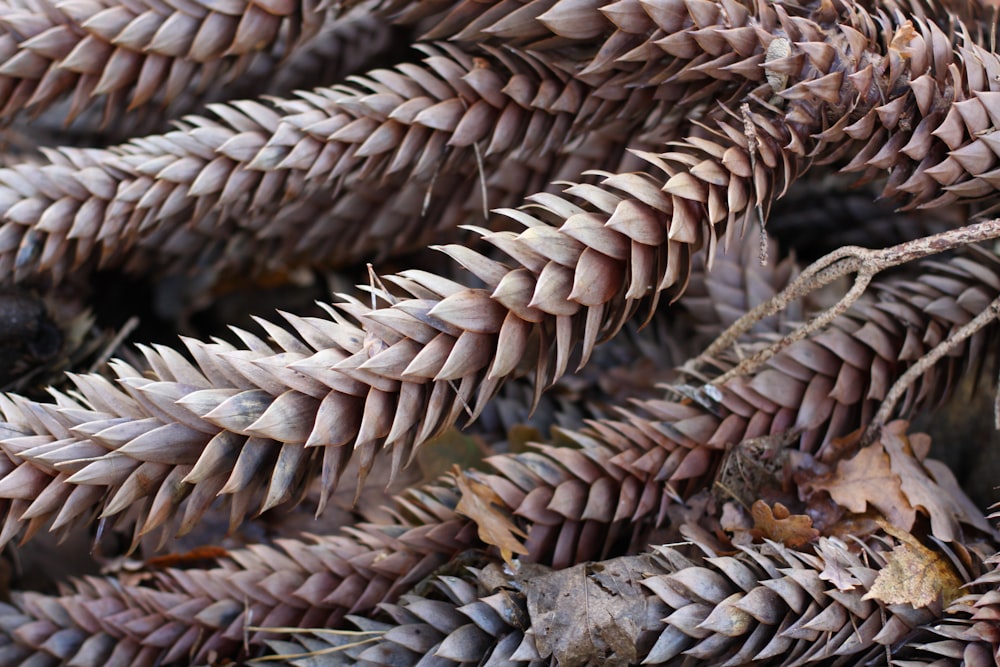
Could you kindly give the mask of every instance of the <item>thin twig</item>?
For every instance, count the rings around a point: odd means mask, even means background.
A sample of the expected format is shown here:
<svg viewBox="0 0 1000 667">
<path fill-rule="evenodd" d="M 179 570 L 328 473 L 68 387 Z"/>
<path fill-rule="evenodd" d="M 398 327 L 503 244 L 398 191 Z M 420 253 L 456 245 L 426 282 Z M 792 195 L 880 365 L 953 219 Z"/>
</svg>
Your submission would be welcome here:
<svg viewBox="0 0 1000 667">
<path fill-rule="evenodd" d="M 266 662 L 271 662 L 281 660 L 288 660 L 309 658 L 332 654 L 345 651 L 349 649 L 356 648 L 377 641 L 380 637 L 371 637 L 359 641 L 297 654 L 283 654 L 262 656 L 248 660 L 248 664 L 256 664 Z"/>
<path fill-rule="evenodd" d="M 821 288 L 846 275 L 855 274 L 855 280 L 849 291 L 835 304 L 771 345 L 744 359 L 732 369 L 714 379 L 711 384 L 720 385 L 735 377 L 753 372 L 784 348 L 826 326 L 834 319 L 848 310 L 861 296 L 874 276 L 885 270 L 915 260 L 967 245 L 1000 237 L 1000 218 L 983 222 L 916 239 L 883 249 L 868 249 L 852 246 L 842 247 L 813 263 L 783 290 L 742 316 L 682 370 L 694 369 L 732 346 L 757 323 L 786 309 L 792 302 Z"/>
<path fill-rule="evenodd" d="M 139 325 L 139 318 L 134 316 L 129 318 L 116 334 L 104 347 L 100 353 L 94 360 L 87 372 L 92 373 L 96 372 L 100 367 L 104 365 L 107 361 Z"/>
<path fill-rule="evenodd" d="M 921 357 L 898 378 L 890 389 L 877 412 L 867 428 L 862 439 L 863 445 L 873 442 L 877 437 L 882 426 L 892 415 L 898 402 L 914 382 L 925 374 L 928 369 L 966 340 L 994 321 L 1000 313 L 1000 296 L 973 319 L 961 327 Z"/>
</svg>

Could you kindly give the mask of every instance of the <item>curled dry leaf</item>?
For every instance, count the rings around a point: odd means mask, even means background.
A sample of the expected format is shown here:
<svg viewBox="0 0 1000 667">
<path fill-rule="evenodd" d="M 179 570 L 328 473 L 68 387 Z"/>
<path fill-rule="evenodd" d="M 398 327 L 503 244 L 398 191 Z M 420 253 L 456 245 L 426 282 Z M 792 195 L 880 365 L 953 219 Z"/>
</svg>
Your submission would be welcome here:
<svg viewBox="0 0 1000 667">
<path fill-rule="evenodd" d="M 525 555 L 529 552 L 517 537 L 523 538 L 527 535 L 515 525 L 504 509 L 505 505 L 499 495 L 487 485 L 475 479 L 472 475 L 461 470 L 456 466 L 454 475 L 461 497 L 455 509 L 457 513 L 469 518 L 477 525 L 479 537 L 483 542 L 498 547 L 505 562 L 511 563 L 514 553 Z"/>
<path fill-rule="evenodd" d="M 906 435 L 907 422 L 895 421 L 882 428 L 880 443 L 889 456 L 891 468 L 899 477 L 902 491 L 912 506 L 926 512 L 930 518 L 931 530 L 935 537 L 949 543 L 961 540 L 961 523 L 972 526 L 988 534 L 993 532 L 989 523 L 953 481 L 950 470 L 932 460 L 924 461 L 919 452 L 929 449 L 929 437 L 924 434 Z"/>
<path fill-rule="evenodd" d="M 776 502 L 773 509 L 763 500 L 756 500 L 750 509 L 754 522 L 753 532 L 761 537 L 781 543 L 790 548 L 798 548 L 819 537 L 819 531 L 812 526 L 812 519 L 806 515 L 792 515 L 787 507 L 780 502 Z"/>
<path fill-rule="evenodd" d="M 829 476 L 809 481 L 806 486 L 813 491 L 826 490 L 837 504 L 855 514 L 864 513 L 869 506 L 882 514 L 893 527 L 905 530 L 912 530 L 918 510 L 929 517 L 933 536 L 947 542 L 961 541 L 963 524 L 987 534 L 993 534 L 993 529 L 957 484 L 949 470 L 939 462 L 925 458 L 930 446 L 930 438 L 923 434 L 907 434 L 907 422 L 900 420 L 886 425 L 881 431 L 880 440 L 861 450 L 851 458 L 837 463 L 836 472 Z"/>
</svg>

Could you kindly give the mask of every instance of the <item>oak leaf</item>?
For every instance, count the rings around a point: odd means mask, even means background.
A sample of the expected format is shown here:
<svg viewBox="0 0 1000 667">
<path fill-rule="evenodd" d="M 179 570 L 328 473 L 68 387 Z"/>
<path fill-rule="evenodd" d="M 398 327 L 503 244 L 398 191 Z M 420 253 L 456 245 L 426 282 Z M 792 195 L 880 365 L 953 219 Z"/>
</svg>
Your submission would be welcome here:
<svg viewBox="0 0 1000 667">
<path fill-rule="evenodd" d="M 917 512 L 903 493 L 901 479 L 892 467 L 890 458 L 880 441 L 862 449 L 851 458 L 838 463 L 834 474 L 828 478 L 815 480 L 810 484 L 813 489 L 826 490 L 837 504 L 849 511 L 858 514 L 865 513 L 869 504 L 881 513 L 892 525 L 908 530 L 913 526 Z"/>
<path fill-rule="evenodd" d="M 819 531 L 812 526 L 812 519 L 806 515 L 792 515 L 786 506 L 776 501 L 773 510 L 764 500 L 756 500 L 751 507 L 751 515 L 754 521 L 754 532 L 765 538 L 782 543 L 787 547 L 796 548 L 803 546 L 819 536 Z"/>
<path fill-rule="evenodd" d="M 931 531 L 936 538 L 948 542 L 955 542 L 961 539 L 961 522 L 991 534 L 992 528 L 975 506 L 959 488 L 948 468 L 932 460 L 922 461 L 921 452 L 929 449 L 929 437 L 922 434 L 906 435 L 907 422 L 899 420 L 886 425 L 882 430 L 880 444 L 888 455 L 892 471 L 898 475 L 903 493 L 913 507 L 925 511 L 931 522 Z"/>
<path fill-rule="evenodd" d="M 927 607 L 940 599 L 945 607 L 959 596 L 962 583 L 949 562 L 939 554 L 929 549 L 910 536 L 887 556 L 885 566 L 881 569 L 872 586 L 862 599 L 874 599 L 887 604 L 908 604 L 915 608 Z"/>
<path fill-rule="evenodd" d="M 499 495 L 487 485 L 456 467 L 454 475 L 461 497 L 455 509 L 457 513 L 469 518 L 477 525 L 479 538 L 485 543 L 498 547 L 504 560 L 510 564 L 514 553 L 525 555 L 529 550 L 517 539 L 528 536 L 516 526 L 504 510 L 505 506 Z"/>
</svg>

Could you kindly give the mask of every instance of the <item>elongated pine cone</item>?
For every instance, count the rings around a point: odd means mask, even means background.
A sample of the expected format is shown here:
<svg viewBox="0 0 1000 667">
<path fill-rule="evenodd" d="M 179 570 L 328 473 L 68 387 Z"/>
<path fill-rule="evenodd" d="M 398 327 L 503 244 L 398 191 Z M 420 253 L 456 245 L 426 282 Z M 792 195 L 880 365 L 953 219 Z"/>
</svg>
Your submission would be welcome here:
<svg viewBox="0 0 1000 667">
<path fill-rule="evenodd" d="M 500 384 L 518 369 L 533 369 L 538 392 L 589 356 L 597 341 L 612 336 L 629 316 L 654 305 L 661 294 L 679 295 L 688 281 L 692 255 L 704 246 L 712 253 L 722 234 L 733 236 L 742 217 L 767 206 L 812 162 L 876 143 L 900 119 L 875 104 L 883 99 L 914 101 L 913 114 L 921 114 L 917 87 L 898 88 L 918 71 L 936 100 L 939 72 L 959 73 L 972 92 L 962 108 L 984 104 L 991 52 L 955 64 L 939 30 L 932 25 L 896 25 L 881 16 L 882 26 L 860 9 L 837 16 L 825 4 L 811 20 L 790 18 L 774 6 L 759 7 L 760 17 L 738 12 L 738 20 L 755 23 L 753 53 L 763 54 L 779 29 L 803 42 L 802 55 L 767 61 L 768 68 L 789 77 L 782 109 L 772 105 L 706 118 L 707 134 L 693 134 L 666 153 L 642 156 L 661 176 L 639 173 L 607 174 L 599 184 L 572 184 L 565 195 L 538 194 L 532 208 L 505 212 L 528 228 L 522 232 L 483 232 L 484 240 L 510 257 L 506 264 L 461 246 L 442 248 L 486 287 L 470 287 L 416 270 L 387 277 L 371 291 L 381 308 L 350 300 L 330 309 L 330 319 L 285 317 L 295 333 L 261 322 L 272 343 L 242 330 L 243 350 L 222 342 L 186 341 L 195 363 L 166 348 L 143 348 L 151 375 L 114 361 L 120 389 L 96 374 L 74 378 L 83 402 L 62 393 L 49 406 L 12 397 L 4 401 L 10 469 L 31 478 L 34 491 L 50 490 L 34 502 L 29 517 L 54 517 L 73 487 L 79 488 L 69 519 L 99 503 L 108 517 L 144 498 L 160 498 L 144 530 L 160 525 L 199 483 L 206 493 L 243 494 L 238 505 L 266 509 L 292 497 L 308 472 L 319 468 L 326 490 L 332 489 L 347 460 L 357 454 L 363 478 L 380 450 L 388 450 L 397 469 L 417 445 L 468 412 L 475 418 Z M 870 349 L 831 343 L 849 365 L 829 362 L 829 370 L 854 374 L 816 382 L 757 383 L 776 412 L 807 398 L 835 410 L 808 423 L 847 424 L 851 412 L 834 409 L 838 396 L 820 393 L 839 386 L 857 401 L 865 368 L 876 378 L 887 377 L 901 353 L 874 340 L 886 363 L 874 365 Z M 978 176 L 946 187 L 927 175 L 911 203 L 929 205 L 982 194 Z M 701 425 L 694 443 L 738 441 L 753 403 L 738 399 L 725 423 L 726 437 L 712 440 Z M 849 164 L 890 170 L 891 191 L 906 189 L 897 177 L 913 168 L 905 150 L 888 156 L 889 163 L 859 161 L 866 147 Z M 887 78 L 873 76 L 875 63 L 903 48 L 909 49 Z M 11 484 L 17 507 L 9 516 L 20 516 L 27 507 L 23 486 Z M 972 132 L 970 151 L 985 147 L 990 135 Z M 875 336 L 898 324 L 871 316 Z M 884 46 L 878 36 L 887 28 L 903 36 Z M 265 491 L 256 472 L 273 466 Z M 19 532 L 17 522 L 6 522 L 5 540 Z M 876 379 L 869 407 L 887 385 Z M 942 113 L 932 104 L 924 121 L 935 122 Z M 845 121 L 824 128 L 830 113 Z M 755 65 L 752 82 L 764 76 Z"/>
<path fill-rule="evenodd" d="M 485 206 L 511 206 L 555 179 L 575 178 L 587 169 L 610 165 L 642 118 L 636 111 L 649 105 L 650 95 L 640 90 L 625 107 L 615 106 L 629 91 L 593 89 L 551 69 L 528 54 L 510 51 L 473 58 L 446 44 L 425 45 L 424 66 L 400 65 L 394 70 L 375 70 L 346 84 L 299 93 L 298 97 L 210 105 L 211 116 L 186 116 L 175 131 L 105 150 L 68 148 L 45 151 L 49 164 L 24 163 L 0 171 L 1 227 L 0 274 L 22 279 L 45 271 L 57 279 L 97 258 L 102 266 L 125 265 L 134 272 L 149 272 L 152 266 L 175 272 L 193 268 L 231 272 L 303 265 L 338 266 L 420 248 L 430 242 L 453 238 L 459 224 L 482 220 Z M 478 161 L 479 170 L 467 170 L 467 164 Z"/>
<path fill-rule="evenodd" d="M 479 475 L 479 480 L 495 493 L 501 508 L 520 521 L 528 560 L 563 567 L 640 546 L 646 530 L 666 520 L 674 486 L 687 494 L 705 487 L 727 445 L 801 423 L 805 428 L 797 443 L 806 452 L 856 429 L 874 401 L 860 392 L 810 399 L 811 392 L 788 393 L 801 403 L 787 408 L 771 401 L 774 387 L 796 386 L 805 360 L 812 359 L 817 380 L 829 392 L 838 377 L 856 373 L 853 363 L 885 364 L 889 377 L 872 376 L 885 385 L 907 365 L 882 361 L 865 346 L 874 340 L 882 353 L 910 346 L 908 354 L 919 354 L 922 338 L 930 344 L 973 316 L 963 307 L 976 307 L 988 270 L 997 271 L 996 261 L 982 256 L 980 264 L 960 256 L 938 270 L 925 270 L 917 280 L 897 276 L 883 280 L 876 292 L 885 300 L 862 305 L 817 337 L 792 346 L 757 375 L 724 386 L 721 405 L 710 408 L 689 402 L 663 399 L 640 402 L 619 419 L 594 420 L 584 431 L 560 433 L 561 446 L 540 446 L 536 452 L 488 458 L 495 473 Z M 346 613 L 366 613 L 378 602 L 390 601 L 464 549 L 477 546 L 475 523 L 454 513 L 459 498 L 454 489 L 437 486 L 405 494 L 396 505 L 397 524 L 362 525 L 307 548 L 288 542 L 286 550 L 319 550 L 323 557 L 296 556 L 294 567 L 283 556 L 260 562 L 234 554 L 233 560 L 252 573 L 235 574 L 231 565 L 195 574 L 169 572 L 156 575 L 153 584 L 136 588 L 87 580 L 60 598 L 26 595 L 11 616 L 11 635 L 10 654 L 20 660 L 42 653 L 56 655 L 51 633 L 64 630 L 75 639 L 59 648 L 68 663 L 93 635 L 106 651 L 142 652 L 143 660 L 215 653 L 230 656 L 241 650 L 244 626 L 288 627 L 322 615 L 330 627 Z M 255 470 L 272 470 L 274 476 L 296 470 L 287 464 L 266 467 L 226 467 L 210 478 L 214 484 L 196 484 L 183 509 L 180 532 L 189 529 L 217 494 L 217 486 L 239 478 L 252 481 Z M 87 508 L 73 505 L 88 500 L 58 478 L 37 496 L 60 507 L 57 527 Z M 98 628 L 74 611 L 107 604 L 124 614 L 138 606 L 146 610 L 142 627 L 110 621 Z M 170 493 L 189 466 L 169 472 L 138 530 L 154 528 L 172 509 Z M 239 522 L 263 489 L 251 482 L 233 494 L 232 521 Z M 888 312 L 898 316 L 900 302 L 924 316 L 903 327 Z M 866 354 L 841 362 L 825 349 L 832 344 Z M 933 401 L 947 384 L 934 380 L 935 391 L 915 390 L 915 402 Z M 950 377 L 965 355 L 933 371 Z M 14 481 L 35 469 L 26 461 L 7 478 Z M 31 516 L 28 534 L 45 524 L 46 514 Z M 199 614 L 204 609 L 229 609 L 225 618 Z M 117 497 L 135 493 L 138 483 L 125 482 Z M 133 477 L 155 473 L 155 467 L 140 463 Z M 39 508 L 43 501 L 21 500 L 18 506 Z M 185 642 L 160 644 L 162 636 L 181 637 Z M 168 599 L 151 610 L 143 599 Z M 184 582 L 194 576 L 203 578 L 196 589 Z M 858 326 L 864 314 L 875 326 Z M 12 535 L 20 523 L 7 520 Z M 247 612 L 244 596 L 256 601 Z M 267 637 L 253 635 L 254 646 Z M 271 485 L 289 483 L 278 477 Z"/>
<path fill-rule="evenodd" d="M 619 0 L 609 5 L 571 0 L 304 2 L 114 3 L 19 1 L 0 9 L 0 119 L 46 108 L 69 96 L 68 120 L 105 98 L 107 120 L 129 107 L 182 104 L 182 82 L 239 76 L 264 60 L 296 57 L 315 36 L 363 16 L 421 31 L 423 61 L 374 68 L 343 83 L 276 98 L 220 103 L 178 122 L 175 130 L 108 148 L 59 147 L 0 169 L 0 282 L 58 283 L 74 272 L 115 265 L 149 276 L 192 269 L 224 273 L 350 264 L 434 244 L 460 277 L 411 269 L 379 277 L 314 318 L 282 312 L 282 324 L 259 320 L 262 335 L 235 328 L 240 344 L 184 338 L 188 356 L 166 346 L 139 346 L 142 360 L 72 377 L 73 389 L 52 389 L 50 403 L 12 394 L 0 397 L 0 543 L 95 520 L 132 528 L 134 537 L 187 533 L 221 496 L 232 524 L 300 498 L 318 477 L 323 510 L 349 463 L 357 463 L 360 484 L 379 461 L 395 476 L 422 444 L 464 418 L 474 421 L 506 381 L 531 376 L 533 401 L 627 325 L 678 299 L 694 325 L 716 332 L 796 273 L 790 260 L 760 279 L 738 267 L 755 258 L 746 235 L 805 174 L 854 174 L 913 215 L 892 218 L 899 226 L 963 225 L 970 210 L 997 203 L 1000 57 L 985 47 L 986 8 L 955 8 L 968 28 L 935 4 L 708 0 Z M 226 664 L 272 652 L 299 666 L 323 655 L 333 664 L 659 664 L 828 663 L 996 659 L 994 573 L 968 572 L 969 596 L 937 605 L 885 604 L 870 594 L 892 548 L 906 542 L 895 532 L 853 544 L 826 538 L 799 551 L 773 543 L 687 557 L 671 546 L 613 561 L 608 557 L 640 551 L 679 503 L 716 484 L 727 449 L 763 437 L 789 437 L 800 459 L 829 459 L 851 433 L 866 426 L 909 368 L 923 370 L 900 401 L 904 412 L 939 403 L 997 340 L 995 322 L 960 340 L 966 326 L 1000 302 L 1000 260 L 983 249 L 968 248 L 879 277 L 846 313 L 742 375 L 718 377 L 783 335 L 815 302 L 796 303 L 697 368 L 699 386 L 678 385 L 576 429 L 554 430 L 553 442 L 487 458 L 488 472 L 461 472 L 398 496 L 385 523 L 357 523 L 332 535 L 232 551 L 209 568 L 168 569 L 77 580 L 57 595 L 18 593 L 0 607 L 0 666 Z M 960 554 L 965 520 L 927 514 L 938 548 Z M 919 365 L 950 339 L 949 354 L 935 364 Z M 496 550 L 509 563 L 475 570 Z M 478 239 L 455 243 L 459 225 Z M 349 617 L 360 631 L 337 631 Z"/>
<path fill-rule="evenodd" d="M 310 665 L 311 655 L 330 655 L 330 665 L 415 665 L 431 659 L 438 665 L 489 664 L 528 665 L 558 664 L 659 665 L 702 664 L 729 665 L 754 664 L 792 666 L 840 661 L 860 665 L 891 652 L 901 639 L 938 616 L 941 607 L 915 608 L 907 604 L 885 604 L 867 596 L 884 564 L 891 540 L 877 548 L 864 547 L 861 555 L 837 538 L 821 538 L 815 546 L 794 550 L 777 543 L 743 547 L 733 555 L 716 555 L 705 546 L 706 555 L 691 559 L 672 547 L 662 546 L 645 555 L 625 557 L 551 572 L 529 566 L 513 576 L 489 565 L 477 578 L 444 576 L 437 579 L 435 594 L 403 596 L 399 603 L 381 605 L 385 620 L 351 617 L 361 633 L 304 632 L 289 639 L 268 642 L 275 656 L 288 656 L 284 665 Z"/>
</svg>

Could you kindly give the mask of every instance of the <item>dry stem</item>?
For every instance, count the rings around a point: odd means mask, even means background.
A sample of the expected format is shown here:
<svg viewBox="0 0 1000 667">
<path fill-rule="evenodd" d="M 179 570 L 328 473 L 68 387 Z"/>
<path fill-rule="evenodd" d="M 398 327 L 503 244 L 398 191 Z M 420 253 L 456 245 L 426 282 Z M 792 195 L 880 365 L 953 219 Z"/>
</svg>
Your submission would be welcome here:
<svg viewBox="0 0 1000 667">
<path fill-rule="evenodd" d="M 758 322 L 782 311 L 792 302 L 821 288 L 846 275 L 855 274 L 854 284 L 837 303 L 769 346 L 740 361 L 735 367 L 712 380 L 711 385 L 722 385 L 735 377 L 753 372 L 781 350 L 823 328 L 850 308 L 864 292 L 874 276 L 885 270 L 915 260 L 967 245 L 1000 237 L 1000 218 L 983 222 L 916 239 L 883 249 L 868 249 L 855 246 L 841 247 L 813 263 L 782 291 L 745 314 L 729 327 L 698 356 L 681 369 L 685 372 L 692 372 L 725 350 L 731 347 Z"/>
<path fill-rule="evenodd" d="M 926 373 L 928 369 L 963 342 L 995 320 L 1000 312 L 1000 296 L 993 301 L 979 314 L 921 357 L 896 380 L 890 389 L 877 412 L 867 428 L 862 439 L 862 444 L 869 444 L 877 438 L 881 428 L 891 417 L 898 402 L 914 382 Z"/>
</svg>

